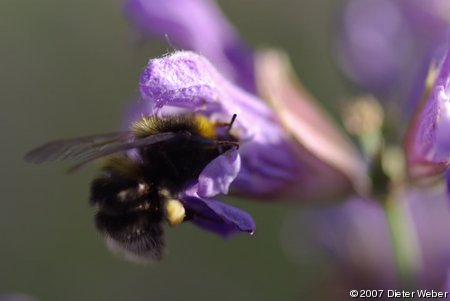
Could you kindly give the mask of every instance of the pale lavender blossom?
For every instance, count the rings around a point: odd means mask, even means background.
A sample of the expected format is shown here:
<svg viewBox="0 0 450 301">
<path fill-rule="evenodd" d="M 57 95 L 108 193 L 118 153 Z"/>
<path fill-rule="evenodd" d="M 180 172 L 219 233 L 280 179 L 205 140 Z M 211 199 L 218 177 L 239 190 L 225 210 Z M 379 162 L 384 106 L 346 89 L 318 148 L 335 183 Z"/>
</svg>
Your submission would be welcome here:
<svg viewBox="0 0 450 301">
<path fill-rule="evenodd" d="M 134 27 L 145 36 L 156 37 L 167 40 L 176 47 L 187 50 L 192 50 L 204 56 L 209 60 L 220 70 L 222 74 L 249 91 L 254 92 L 255 88 L 252 52 L 244 43 L 213 0 L 125 0 L 124 5 L 125 14 Z"/>
<path fill-rule="evenodd" d="M 12 294 L 8 295 L 0 295 L 0 301 L 35 301 L 35 299 L 23 294 Z"/>
<path fill-rule="evenodd" d="M 337 271 L 340 283 L 349 289 L 397 289 L 406 288 L 435 289 L 444 289 L 445 282 L 450 261 L 450 240 L 447 235 L 450 231 L 450 213 L 445 192 L 442 188 L 423 190 L 413 188 L 403 191 L 395 201 L 403 216 L 393 220 L 406 229 L 401 236 L 393 238 L 392 226 L 381 204 L 370 200 L 354 198 L 339 206 L 328 208 L 305 210 L 292 216 L 286 221 L 282 237 L 283 246 L 287 255 L 296 261 L 303 260 L 312 254 L 319 254 L 324 261 Z M 402 283 L 402 276 L 398 269 L 398 256 L 408 259 L 409 284 Z M 403 253 L 395 254 L 396 243 L 404 246 Z M 397 240 L 394 245 L 393 239 Z"/>
<path fill-rule="evenodd" d="M 413 88 L 414 74 L 418 72 L 423 65 L 428 65 L 436 50 L 446 41 L 449 32 L 448 4 L 446 0 L 419 1 L 413 0 L 404 1 L 382 0 L 348 0 L 345 5 L 342 12 L 342 19 L 337 41 L 337 51 L 340 65 L 346 74 L 356 83 L 364 89 L 390 100 L 398 96 L 402 97 Z"/>
<path fill-rule="evenodd" d="M 341 27 L 337 41 L 339 62 L 342 68 L 351 79 L 366 89 L 377 90 L 394 85 L 402 69 L 406 67 L 408 50 L 410 51 L 412 44 L 412 35 L 399 7 L 394 1 L 386 0 L 357 0 L 347 2 L 343 10 Z"/>
</svg>

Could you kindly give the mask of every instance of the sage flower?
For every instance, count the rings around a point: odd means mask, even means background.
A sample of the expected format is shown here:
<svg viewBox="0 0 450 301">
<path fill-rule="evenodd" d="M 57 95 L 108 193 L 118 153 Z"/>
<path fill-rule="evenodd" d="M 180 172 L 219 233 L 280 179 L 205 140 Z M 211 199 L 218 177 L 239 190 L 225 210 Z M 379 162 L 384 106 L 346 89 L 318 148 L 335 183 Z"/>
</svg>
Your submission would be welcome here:
<svg viewBox="0 0 450 301">
<path fill-rule="evenodd" d="M 207 0 L 125 0 L 124 5 L 124 11 L 131 24 L 142 34 L 147 37 L 159 37 L 167 40 L 175 46 L 187 50 L 192 50 L 204 56 L 210 61 L 227 77 L 248 91 L 255 92 L 253 59 L 251 50 L 239 37 L 236 31 L 220 10 L 215 1 Z"/>
</svg>

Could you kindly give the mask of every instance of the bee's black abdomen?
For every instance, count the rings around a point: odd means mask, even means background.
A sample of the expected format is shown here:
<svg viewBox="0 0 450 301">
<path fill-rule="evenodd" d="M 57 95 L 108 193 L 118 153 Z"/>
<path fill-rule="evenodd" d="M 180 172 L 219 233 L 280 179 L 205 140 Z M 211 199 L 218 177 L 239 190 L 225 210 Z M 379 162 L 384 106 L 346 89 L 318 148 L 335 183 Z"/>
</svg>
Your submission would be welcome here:
<svg viewBox="0 0 450 301">
<path fill-rule="evenodd" d="M 144 262 L 160 260 L 163 256 L 165 243 L 164 239 L 163 230 L 161 223 L 162 216 L 158 214 L 150 214 L 146 212 L 139 212 L 116 216 L 112 216 L 98 211 L 95 218 L 96 227 L 105 237 L 108 247 L 114 252 L 122 254 L 130 260 Z"/>
</svg>

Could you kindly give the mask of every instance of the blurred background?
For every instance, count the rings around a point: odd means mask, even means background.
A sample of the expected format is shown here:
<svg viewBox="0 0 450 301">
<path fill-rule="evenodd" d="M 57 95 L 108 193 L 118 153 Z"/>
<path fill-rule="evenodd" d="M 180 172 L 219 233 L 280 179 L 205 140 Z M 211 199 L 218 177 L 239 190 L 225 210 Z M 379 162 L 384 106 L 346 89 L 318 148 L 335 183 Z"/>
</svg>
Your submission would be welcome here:
<svg viewBox="0 0 450 301">
<path fill-rule="evenodd" d="M 310 299 L 315 292 L 323 289 L 320 280 L 329 275 L 328 267 L 313 257 L 306 257 L 302 260 L 290 260 L 282 248 L 281 231 L 287 215 L 298 207 L 291 204 L 247 202 L 243 199 L 229 201 L 252 214 L 257 224 L 257 232 L 253 237 L 241 235 L 227 241 L 187 224 L 166 231 L 168 250 L 165 259 L 160 263 L 149 266 L 136 265 L 114 256 L 108 251 L 93 225 L 94 210 L 88 206 L 88 189 L 95 172 L 95 165 L 70 176 L 65 175 L 66 164 L 29 165 L 21 158 L 26 151 L 48 140 L 114 131 L 119 128 L 122 115 L 127 105 L 137 93 L 138 76 L 150 57 L 158 56 L 170 50 L 166 44 L 157 42 L 141 44 L 123 16 L 120 4 L 116 1 L 21 0 L 2 0 L 0 4 L 1 60 L 0 79 L 2 95 L 0 117 L 2 144 L 1 166 L 0 237 L 0 293 L 19 292 L 33 296 L 38 300 L 229 300 L 293 300 Z M 341 101 L 353 94 L 353 88 L 342 76 L 333 60 L 333 39 L 336 33 L 337 14 L 342 2 L 334 0 L 229 0 L 219 2 L 225 13 L 249 44 L 255 47 L 276 46 L 288 52 L 299 76 L 312 93 L 336 116 Z"/>
</svg>

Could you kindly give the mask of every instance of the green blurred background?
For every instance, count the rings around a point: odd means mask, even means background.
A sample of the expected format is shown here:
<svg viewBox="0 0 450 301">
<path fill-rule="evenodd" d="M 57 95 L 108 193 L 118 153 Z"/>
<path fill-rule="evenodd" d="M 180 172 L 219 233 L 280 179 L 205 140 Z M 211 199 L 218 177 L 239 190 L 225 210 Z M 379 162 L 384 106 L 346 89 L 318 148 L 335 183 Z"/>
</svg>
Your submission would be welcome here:
<svg viewBox="0 0 450 301">
<path fill-rule="evenodd" d="M 118 1 L 66 0 L 1 0 L 0 5 L 1 58 L 0 81 L 2 97 L 0 115 L 1 146 L 0 257 L 0 293 L 19 292 L 29 294 L 39 300 L 232 300 L 298 300 L 310 297 L 319 288 L 316 281 L 326 274 L 326 267 L 317 264 L 314 258 L 294 262 L 288 259 L 282 249 L 280 235 L 286 215 L 297 209 L 296 205 L 248 202 L 238 199 L 231 202 L 251 213 L 257 222 L 257 233 L 253 237 L 242 235 L 226 241 L 187 224 L 167 230 L 168 253 L 162 263 L 146 266 L 129 263 L 109 253 L 93 225 L 94 210 L 87 205 L 89 182 L 95 174 L 95 167 L 90 167 L 74 175 L 65 176 L 66 164 L 31 165 L 23 162 L 22 157 L 27 150 L 47 140 L 106 132 L 117 129 L 125 107 L 137 92 L 138 76 L 149 58 L 166 52 L 168 46 L 157 42 L 140 46 L 122 14 Z M 290 54 L 298 74 L 316 97 L 336 113 L 338 101 L 346 96 L 347 89 L 332 60 L 332 40 L 339 0 L 229 0 L 220 2 L 225 12 L 249 43 L 255 47 L 272 46 L 283 48 Z"/>
</svg>

